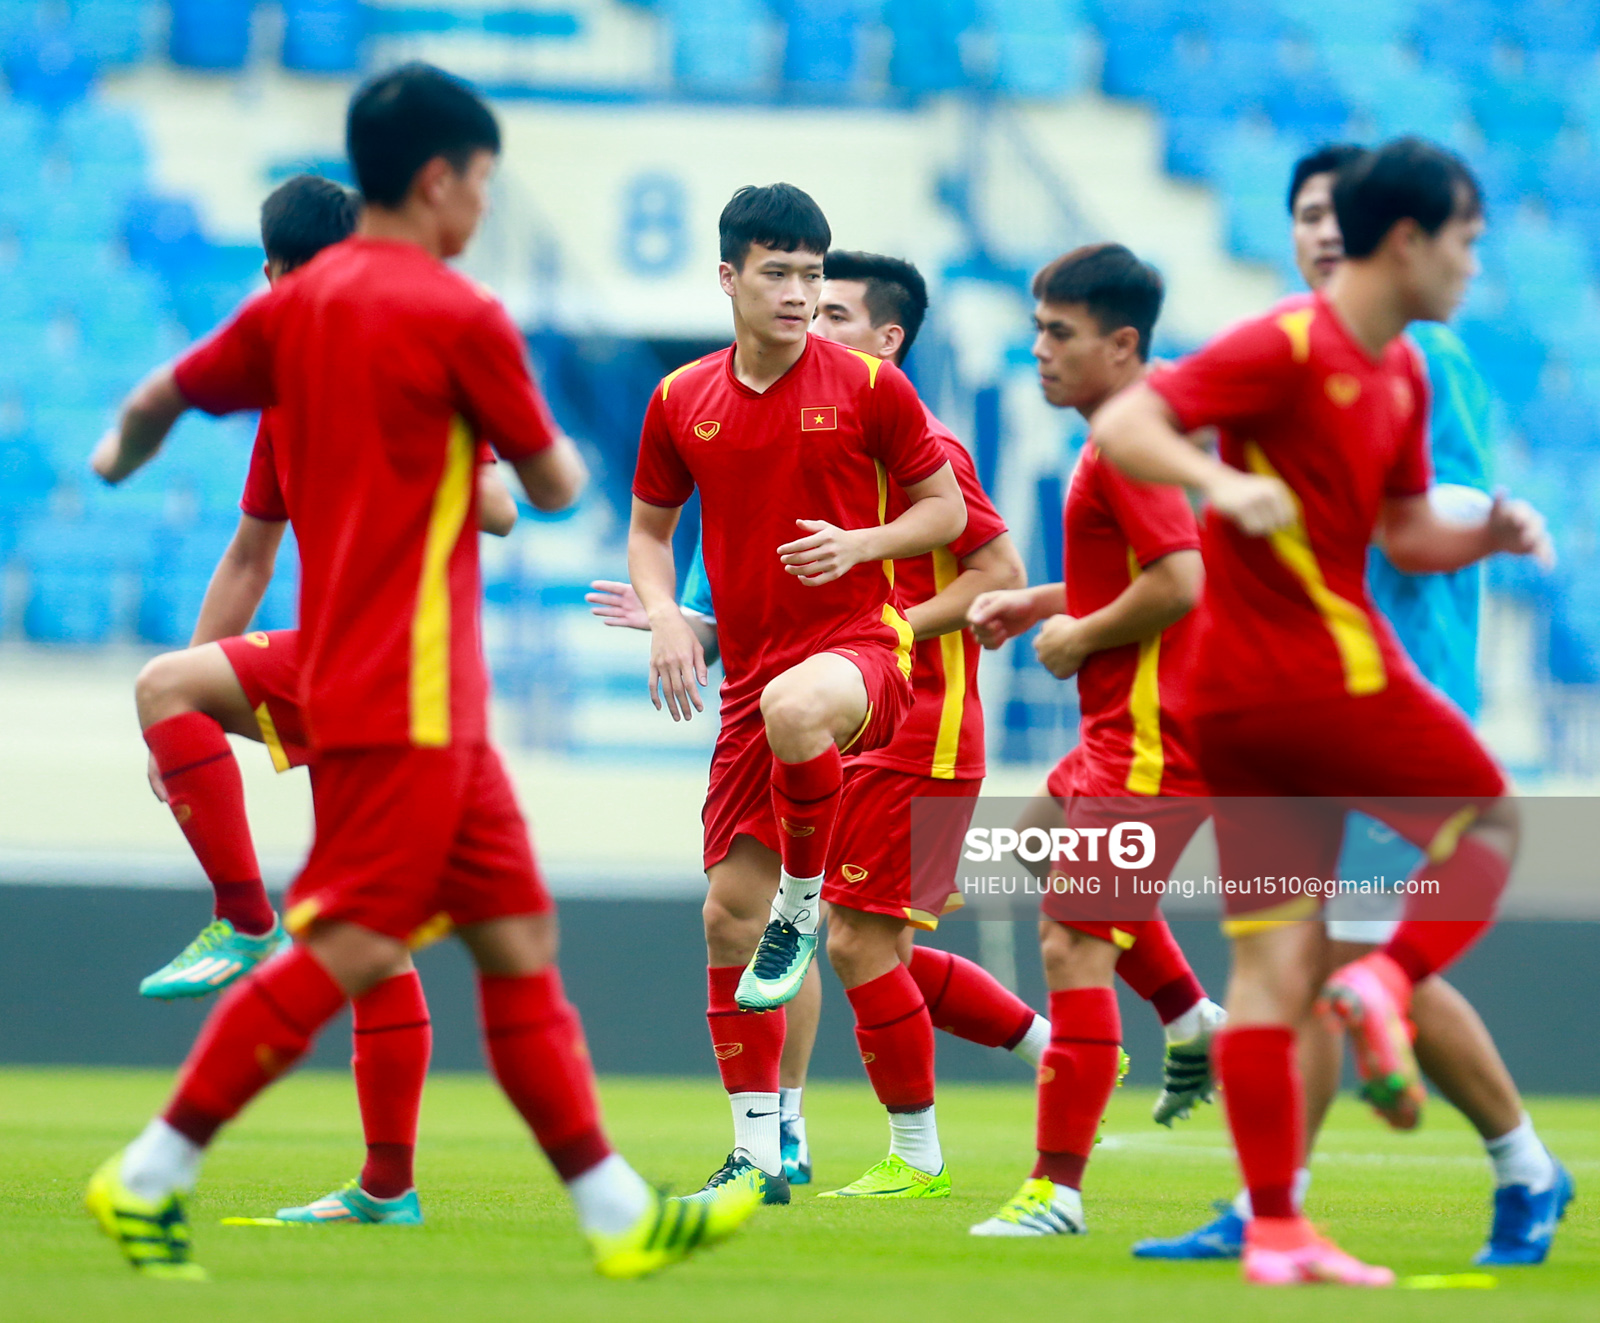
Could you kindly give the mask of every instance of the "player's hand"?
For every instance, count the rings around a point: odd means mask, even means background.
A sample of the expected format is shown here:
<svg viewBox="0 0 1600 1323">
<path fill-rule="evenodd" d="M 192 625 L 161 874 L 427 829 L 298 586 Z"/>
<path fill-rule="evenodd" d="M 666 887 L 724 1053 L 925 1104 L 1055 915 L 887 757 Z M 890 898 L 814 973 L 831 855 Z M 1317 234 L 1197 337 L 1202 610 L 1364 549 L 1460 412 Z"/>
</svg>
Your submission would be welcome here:
<svg viewBox="0 0 1600 1323">
<path fill-rule="evenodd" d="M 1297 503 L 1290 489 L 1278 477 L 1245 473 L 1220 464 L 1204 492 L 1211 506 L 1251 536 L 1265 536 L 1293 524 L 1298 517 Z"/>
<path fill-rule="evenodd" d="M 623 627 L 647 631 L 650 627 L 649 619 L 631 583 L 596 579 L 591 584 L 591 591 L 585 595 L 585 601 L 591 603 L 591 613 L 609 627 Z"/>
<path fill-rule="evenodd" d="M 124 466 L 122 460 L 122 449 L 120 429 L 114 428 L 104 434 L 91 453 L 90 466 L 93 472 L 109 484 L 115 485 L 127 477 L 133 470 Z"/>
<path fill-rule="evenodd" d="M 1035 639 L 1034 647 L 1038 660 L 1056 678 L 1064 680 L 1076 674 L 1090 653 L 1082 645 L 1078 618 L 1063 614 L 1047 617 Z"/>
<path fill-rule="evenodd" d="M 149 783 L 155 796 L 162 804 L 170 803 L 154 754 L 152 753 L 148 756 L 147 774 Z"/>
<path fill-rule="evenodd" d="M 866 557 L 863 544 L 863 530 L 841 529 L 825 521 L 797 519 L 796 524 L 808 535 L 781 546 L 777 550 L 786 572 L 797 577 L 808 586 L 818 586 L 837 580 Z"/>
<path fill-rule="evenodd" d="M 1030 589 L 989 591 L 979 594 L 968 608 L 968 621 L 976 638 L 984 648 L 994 650 L 1033 626 L 1035 618 Z"/>
<path fill-rule="evenodd" d="M 649 695 L 657 710 L 661 710 L 664 702 L 674 721 L 691 721 L 694 711 L 704 711 L 697 687 L 707 686 L 709 678 L 701 643 L 692 629 L 674 606 L 673 613 L 651 622 L 652 642 L 649 676 Z"/>
<path fill-rule="evenodd" d="M 1543 568 L 1552 569 L 1556 562 L 1554 545 L 1542 515 L 1530 504 L 1519 499 L 1510 499 L 1504 491 L 1496 491 L 1486 522 L 1486 530 L 1495 551 L 1531 557 Z"/>
</svg>

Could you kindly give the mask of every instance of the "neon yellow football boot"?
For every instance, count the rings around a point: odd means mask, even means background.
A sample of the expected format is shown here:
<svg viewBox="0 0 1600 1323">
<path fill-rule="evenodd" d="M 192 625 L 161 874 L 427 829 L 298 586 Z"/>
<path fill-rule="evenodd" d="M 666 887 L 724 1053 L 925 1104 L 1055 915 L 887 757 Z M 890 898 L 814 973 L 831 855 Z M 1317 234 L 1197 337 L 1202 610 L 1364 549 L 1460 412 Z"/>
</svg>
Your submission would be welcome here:
<svg viewBox="0 0 1600 1323">
<path fill-rule="evenodd" d="M 129 1265 L 146 1277 L 171 1280 L 207 1281 L 206 1271 L 190 1259 L 190 1234 L 181 1197 L 175 1192 L 159 1204 L 140 1198 L 125 1188 L 120 1179 L 121 1151 L 106 1161 L 92 1176 L 86 1195 L 86 1206 L 107 1236 L 114 1240 Z"/>
<path fill-rule="evenodd" d="M 897 1155 L 891 1154 L 871 1168 L 855 1181 L 839 1189 L 822 1193 L 817 1197 L 914 1199 L 923 1198 L 949 1198 L 952 1188 L 947 1164 L 936 1173 L 927 1173 L 913 1167 Z"/>
<path fill-rule="evenodd" d="M 694 1201 L 652 1193 L 651 1203 L 633 1227 L 620 1235 L 610 1236 L 595 1232 L 587 1233 L 598 1273 L 612 1279 L 642 1278 L 683 1260 L 692 1253 L 729 1239 L 761 1204 L 761 1195 L 749 1182 L 730 1182 L 719 1189 L 713 1197 Z"/>
</svg>

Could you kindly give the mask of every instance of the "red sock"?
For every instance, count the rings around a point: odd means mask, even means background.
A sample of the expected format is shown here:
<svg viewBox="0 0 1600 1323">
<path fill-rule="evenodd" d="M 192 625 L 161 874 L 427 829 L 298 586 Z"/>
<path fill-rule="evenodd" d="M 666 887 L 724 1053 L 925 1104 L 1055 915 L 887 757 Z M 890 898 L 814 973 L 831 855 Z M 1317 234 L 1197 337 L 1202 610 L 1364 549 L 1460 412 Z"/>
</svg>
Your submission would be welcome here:
<svg viewBox="0 0 1600 1323">
<path fill-rule="evenodd" d="M 362 1190 L 376 1198 L 395 1198 L 414 1187 L 413 1164 L 421 1099 L 431 1054 L 432 1036 L 430 1019 L 419 976 L 414 970 L 387 979 L 353 1002 L 353 1069 L 368 1155 L 359 1180 Z"/>
<path fill-rule="evenodd" d="M 1470 834 L 1462 837 L 1448 860 L 1438 865 L 1423 864 L 1419 875 L 1438 879 L 1439 887 L 1436 895 L 1415 895 L 1408 898 L 1403 920 L 1384 950 L 1415 984 L 1447 967 L 1492 926 L 1495 908 L 1509 877 L 1510 863 L 1501 853 Z M 1461 919 L 1462 914 L 1476 917 Z"/>
<path fill-rule="evenodd" d="M 771 776 L 771 792 L 774 815 L 779 823 L 782 867 L 791 877 L 812 878 L 823 874 L 839 805 L 842 780 L 842 759 L 837 747 L 831 744 L 822 754 L 802 763 L 785 763 L 774 757 Z"/>
<path fill-rule="evenodd" d="M 601 1126 L 592 1070 L 578 1015 L 565 997 L 559 973 L 553 968 L 532 975 L 508 977 L 479 976 L 480 1006 L 490 1062 L 502 1090 L 527 1123 L 562 1180 L 570 1182 L 608 1157 L 612 1151 Z"/>
<path fill-rule="evenodd" d="M 1150 1003 L 1164 1024 L 1172 1023 L 1205 997 L 1204 989 L 1195 976 L 1167 923 L 1158 918 L 1139 924 L 1133 945 L 1121 954 L 1116 965 L 1116 972 L 1140 998 Z"/>
<path fill-rule="evenodd" d="M 218 722 L 200 712 L 188 712 L 157 722 L 143 732 L 169 797 L 170 809 L 214 889 L 216 917 L 230 921 L 239 932 L 260 936 L 271 929 L 276 918 L 264 889 L 246 815 L 241 776 L 229 742 Z"/>
<path fill-rule="evenodd" d="M 1080 1190 L 1086 1164 L 1117 1080 L 1121 1033 L 1120 1016 L 1113 988 L 1083 988 L 1050 993 L 1051 1042 L 1041 1061 L 1039 1073 L 1037 1131 L 1038 1160 L 1032 1174 Z"/>
<path fill-rule="evenodd" d="M 1257 1218 L 1296 1218 L 1299 1214 L 1293 1195 L 1294 1175 L 1302 1156 L 1304 1131 L 1301 1080 L 1296 1060 L 1295 1035 L 1286 1025 L 1254 1025 L 1224 1028 L 1213 1041 L 1213 1058 L 1228 1120 L 1253 1213 Z"/>
<path fill-rule="evenodd" d="M 905 965 L 897 964 L 889 973 L 846 991 L 856 1017 L 856 1038 L 869 1079 L 880 1102 L 891 1112 L 923 1111 L 934 1104 L 934 1054 L 933 1026 L 918 985 Z"/>
<path fill-rule="evenodd" d="M 920 990 L 934 1027 L 969 1041 L 988 1047 L 1012 1048 L 1023 1039 L 1034 1020 L 1035 1012 L 979 965 L 952 953 L 915 945 L 908 970 Z"/>
<path fill-rule="evenodd" d="M 319 1031 L 347 1001 L 342 990 L 310 953 L 298 945 L 287 955 L 264 964 L 227 991 L 207 1019 L 182 1069 L 176 1090 L 163 1116 L 167 1123 L 197 1144 L 207 1145 L 218 1128 L 238 1114 L 259 1092 L 298 1061 Z"/>
<path fill-rule="evenodd" d="M 755 1092 L 777 1093 L 779 1068 L 786 1032 L 786 1017 L 783 1008 L 762 1012 L 748 1012 L 738 1008 L 734 995 L 745 966 L 708 967 L 708 1028 L 725 1090 L 730 1093 Z"/>
</svg>

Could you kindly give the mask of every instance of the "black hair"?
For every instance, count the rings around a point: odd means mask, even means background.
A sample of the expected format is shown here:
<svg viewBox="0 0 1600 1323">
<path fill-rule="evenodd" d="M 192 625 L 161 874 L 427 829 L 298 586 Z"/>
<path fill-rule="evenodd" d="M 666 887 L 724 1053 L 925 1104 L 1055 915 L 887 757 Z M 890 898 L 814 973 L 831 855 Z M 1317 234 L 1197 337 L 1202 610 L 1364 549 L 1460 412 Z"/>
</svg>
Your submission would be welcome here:
<svg viewBox="0 0 1600 1323">
<path fill-rule="evenodd" d="M 1286 201 L 1289 214 L 1293 216 L 1299 195 L 1307 181 L 1312 177 L 1323 174 L 1336 174 L 1347 164 L 1365 154 L 1366 149 L 1352 143 L 1335 143 L 1321 145 L 1297 160 L 1293 168 Z"/>
<path fill-rule="evenodd" d="M 825 256 L 824 279 L 862 282 L 865 286 L 864 299 L 871 324 L 875 329 L 892 323 L 902 327 L 905 336 L 896 355 L 896 362 L 903 362 L 923 323 L 928 305 L 926 282 L 913 263 L 893 257 L 853 250 L 832 250 Z"/>
<path fill-rule="evenodd" d="M 1035 275 L 1032 286 L 1033 298 L 1044 304 L 1085 306 L 1103 334 L 1131 326 L 1138 332 L 1138 357 L 1148 360 L 1151 337 L 1163 303 L 1164 285 L 1159 273 L 1121 244 L 1107 243 L 1081 247 L 1053 260 Z"/>
<path fill-rule="evenodd" d="M 261 240 L 268 260 L 278 262 L 285 271 L 301 266 L 325 248 L 348 237 L 353 232 L 359 213 L 359 202 L 351 191 L 326 177 L 300 173 L 278 186 L 263 202 L 260 215 Z"/>
<path fill-rule="evenodd" d="M 1334 204 L 1346 256 L 1357 260 L 1371 256 L 1399 221 L 1410 218 L 1429 236 L 1435 235 L 1453 217 L 1471 218 L 1483 214 L 1482 188 L 1466 163 L 1452 152 L 1432 142 L 1416 137 L 1403 137 L 1364 154 L 1342 166 L 1334 185 Z"/>
<path fill-rule="evenodd" d="M 720 258 L 740 270 L 751 247 L 757 245 L 784 252 L 806 251 L 823 257 L 831 246 L 831 230 L 821 209 L 808 194 L 787 182 L 760 187 L 748 185 L 738 190 L 724 208 L 719 219 Z"/>
<path fill-rule="evenodd" d="M 501 145 L 498 123 L 488 105 L 466 83 L 426 63 L 409 63 L 368 81 L 353 95 L 348 112 L 346 140 L 353 173 L 365 201 L 393 209 L 403 202 L 418 172 L 431 160 L 442 155 L 459 173 L 477 150 L 499 153 Z"/>
</svg>

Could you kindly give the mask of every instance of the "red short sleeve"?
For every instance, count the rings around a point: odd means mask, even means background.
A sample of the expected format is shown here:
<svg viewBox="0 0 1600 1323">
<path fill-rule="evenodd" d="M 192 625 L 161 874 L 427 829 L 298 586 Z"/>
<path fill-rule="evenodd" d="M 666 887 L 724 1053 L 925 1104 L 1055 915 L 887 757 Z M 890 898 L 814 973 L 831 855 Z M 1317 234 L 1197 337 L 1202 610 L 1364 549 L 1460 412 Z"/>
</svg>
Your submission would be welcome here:
<svg viewBox="0 0 1600 1323">
<path fill-rule="evenodd" d="M 1249 320 L 1220 335 L 1200 350 L 1173 365 L 1154 369 L 1146 383 L 1165 400 L 1177 417 L 1179 429 L 1187 433 L 1212 425 L 1236 425 L 1271 412 L 1287 398 L 1299 372 L 1295 346 L 1308 338 L 1310 308 L 1306 309 L 1307 321 L 1296 330 L 1282 324 L 1299 314 L 1295 312 Z"/>
<path fill-rule="evenodd" d="M 271 522 L 285 522 L 289 516 L 278 474 L 271 430 L 271 411 L 262 413 L 240 504 L 241 511 L 250 517 Z"/>
<path fill-rule="evenodd" d="M 1130 478 L 1110 463 L 1101 460 L 1095 468 L 1106 503 L 1141 568 L 1175 551 L 1197 549 L 1200 545 L 1198 523 L 1183 489 L 1174 486 L 1143 483 Z"/>
<path fill-rule="evenodd" d="M 1007 531 L 1007 526 L 981 486 L 972 458 L 957 440 L 945 444 L 944 448 L 963 495 L 967 511 L 967 524 L 961 535 L 949 545 L 949 552 L 959 561 Z"/>
<path fill-rule="evenodd" d="M 1394 461 L 1385 478 L 1385 495 L 1392 497 L 1408 497 L 1426 493 L 1432 482 L 1431 453 L 1428 432 L 1428 421 L 1431 411 L 1426 372 L 1415 349 L 1408 342 L 1412 404 L 1412 417 Z"/>
<path fill-rule="evenodd" d="M 276 402 L 272 371 L 269 324 L 276 297 L 271 290 L 246 302 L 228 322 L 188 352 L 175 364 L 174 375 L 179 391 L 190 404 L 210 414 L 219 415 L 247 409 L 265 409 Z"/>
<path fill-rule="evenodd" d="M 500 303 L 486 296 L 483 311 L 470 325 L 457 344 L 451 372 L 460 395 L 460 407 L 481 442 L 488 443 L 494 453 L 511 460 L 525 459 L 549 447 L 560 433 L 533 378 L 523 338 Z"/>
<path fill-rule="evenodd" d="M 671 509 L 685 505 L 694 489 L 694 481 L 675 444 L 667 418 L 660 387 L 652 395 L 642 428 L 639 452 L 632 489 L 634 496 L 650 505 Z"/>
<path fill-rule="evenodd" d="M 485 442 L 480 440 L 477 445 L 476 458 L 477 463 L 481 466 L 492 465 L 498 461 L 492 446 Z"/>
<path fill-rule="evenodd" d="M 907 488 L 929 477 L 950 460 L 944 447 L 930 430 L 927 412 L 910 381 L 898 367 L 886 361 L 878 368 L 872 389 L 874 428 L 866 437 L 867 451 L 882 461 L 889 474 L 900 487 Z"/>
</svg>

